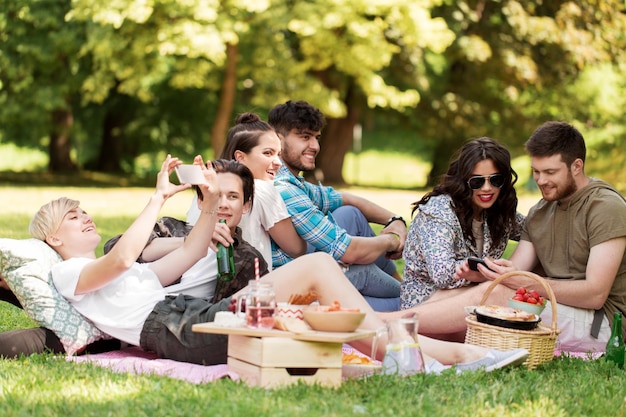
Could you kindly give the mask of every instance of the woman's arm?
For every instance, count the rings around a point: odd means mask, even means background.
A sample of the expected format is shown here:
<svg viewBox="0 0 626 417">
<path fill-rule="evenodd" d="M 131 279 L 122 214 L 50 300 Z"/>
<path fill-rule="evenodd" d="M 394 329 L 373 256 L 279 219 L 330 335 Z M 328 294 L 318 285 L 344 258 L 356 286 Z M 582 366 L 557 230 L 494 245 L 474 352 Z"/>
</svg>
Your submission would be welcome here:
<svg viewBox="0 0 626 417">
<path fill-rule="evenodd" d="M 160 210 L 166 200 L 177 192 L 190 188 L 189 184 L 177 185 L 170 183 L 169 177 L 174 169 L 181 161 L 168 155 L 163 163 L 158 175 L 155 193 L 151 197 L 147 205 L 109 253 L 86 265 L 81 272 L 74 294 L 82 294 L 96 290 L 100 288 L 116 278 L 122 273 L 132 266 L 142 251 L 151 233 Z"/>
<path fill-rule="evenodd" d="M 268 232 L 272 240 L 284 251 L 291 257 L 295 258 L 306 253 L 307 246 L 305 241 L 297 232 L 294 227 L 290 217 L 288 217 L 274 224 L 274 226 L 268 230 Z"/>
</svg>

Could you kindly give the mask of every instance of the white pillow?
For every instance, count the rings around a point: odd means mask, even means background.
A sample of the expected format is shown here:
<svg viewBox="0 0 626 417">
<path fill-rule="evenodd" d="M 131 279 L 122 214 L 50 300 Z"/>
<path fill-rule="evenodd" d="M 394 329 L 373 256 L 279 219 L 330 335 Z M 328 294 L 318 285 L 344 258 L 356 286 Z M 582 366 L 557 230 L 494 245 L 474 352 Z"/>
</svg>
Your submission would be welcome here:
<svg viewBox="0 0 626 417">
<path fill-rule="evenodd" d="M 50 329 L 58 336 L 68 355 L 72 355 L 90 343 L 107 336 L 99 330 L 88 320 L 74 309 L 68 301 L 58 293 L 52 282 L 50 271 L 53 265 L 61 261 L 60 256 L 44 242 L 34 238 L 19 240 L 0 238 L 0 275 L 4 276 L 7 283 L 22 305 L 25 312 L 37 323 L 41 326 Z"/>
</svg>

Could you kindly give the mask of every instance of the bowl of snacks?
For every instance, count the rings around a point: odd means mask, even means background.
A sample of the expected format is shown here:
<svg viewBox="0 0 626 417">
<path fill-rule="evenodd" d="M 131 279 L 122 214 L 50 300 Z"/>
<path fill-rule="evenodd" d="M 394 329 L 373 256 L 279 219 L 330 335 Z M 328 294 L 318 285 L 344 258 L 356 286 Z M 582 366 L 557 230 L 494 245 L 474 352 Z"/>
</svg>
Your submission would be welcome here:
<svg viewBox="0 0 626 417">
<path fill-rule="evenodd" d="M 519 287 L 516 292 L 513 298 L 508 300 L 509 307 L 520 309 L 537 315 L 540 315 L 545 308 L 548 300 L 543 297 L 535 290 L 528 290 L 524 287 Z"/>
<path fill-rule="evenodd" d="M 335 301 L 332 305 L 328 306 L 321 305 L 317 306 L 311 306 L 303 311 L 304 320 L 313 330 L 329 332 L 354 332 L 361 324 L 365 317 L 365 313 L 360 312 L 359 308 L 342 308 L 339 302 Z"/>
</svg>

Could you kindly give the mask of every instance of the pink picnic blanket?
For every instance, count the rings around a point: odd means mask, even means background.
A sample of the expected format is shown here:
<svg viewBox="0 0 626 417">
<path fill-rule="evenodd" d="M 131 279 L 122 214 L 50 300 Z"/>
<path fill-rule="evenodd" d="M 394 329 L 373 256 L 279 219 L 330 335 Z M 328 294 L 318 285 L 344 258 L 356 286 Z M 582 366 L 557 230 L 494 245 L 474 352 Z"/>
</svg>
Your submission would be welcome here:
<svg viewBox="0 0 626 417">
<path fill-rule="evenodd" d="M 165 376 L 197 384 L 206 383 L 222 378 L 228 377 L 234 380 L 239 380 L 238 375 L 229 371 L 226 364 L 206 366 L 165 359 L 159 359 L 154 353 L 145 351 L 137 347 L 130 347 L 125 349 L 102 353 L 68 357 L 67 360 L 79 363 L 90 363 L 110 369 L 115 372 L 137 374 L 149 374 Z"/>
<path fill-rule="evenodd" d="M 237 373 L 229 372 L 226 364 L 210 366 L 205 366 L 166 359 L 159 359 L 154 353 L 145 351 L 137 347 L 130 347 L 121 350 L 89 355 L 68 357 L 67 360 L 79 363 L 90 363 L 107 368 L 115 372 L 137 374 L 148 374 L 165 376 L 197 384 L 206 383 L 222 378 L 228 377 L 234 380 L 239 380 Z M 555 356 L 563 355 L 586 360 L 595 360 L 603 353 L 575 352 L 563 352 L 556 350 Z M 362 356 L 367 356 L 344 343 L 343 350 L 344 355 L 353 353 Z"/>
<path fill-rule="evenodd" d="M 210 366 L 205 366 L 166 359 L 159 359 L 154 352 L 147 352 L 138 347 L 130 347 L 125 349 L 97 354 L 89 354 L 82 356 L 71 356 L 66 359 L 76 363 L 91 363 L 119 373 L 146 374 L 165 376 L 197 384 L 210 382 L 222 378 L 228 377 L 234 380 L 239 380 L 239 376 L 233 372 L 229 372 L 226 364 Z M 346 354 L 354 353 L 361 356 L 367 356 L 344 343 L 342 351 Z"/>
</svg>

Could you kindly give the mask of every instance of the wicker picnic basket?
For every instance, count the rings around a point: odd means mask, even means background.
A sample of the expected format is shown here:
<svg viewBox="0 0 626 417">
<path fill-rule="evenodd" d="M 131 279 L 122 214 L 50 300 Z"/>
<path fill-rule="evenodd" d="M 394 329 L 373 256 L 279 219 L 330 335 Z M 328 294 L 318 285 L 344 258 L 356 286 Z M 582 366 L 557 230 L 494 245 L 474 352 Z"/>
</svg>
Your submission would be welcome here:
<svg viewBox="0 0 626 417">
<path fill-rule="evenodd" d="M 478 322 L 475 315 L 466 316 L 467 329 L 465 343 L 502 350 L 518 348 L 526 348 L 530 355 L 524 363 L 529 369 L 533 369 L 540 364 L 552 360 L 556 344 L 556 340 L 560 331 L 557 327 L 557 307 L 554 294 L 551 288 L 544 279 L 533 273 L 524 271 L 514 271 L 505 274 L 494 280 L 486 290 L 479 305 L 483 305 L 494 288 L 505 279 L 514 276 L 526 276 L 538 282 L 545 290 L 551 303 L 552 313 L 552 323 L 550 327 L 540 324 L 534 330 L 516 330 Z"/>
</svg>

